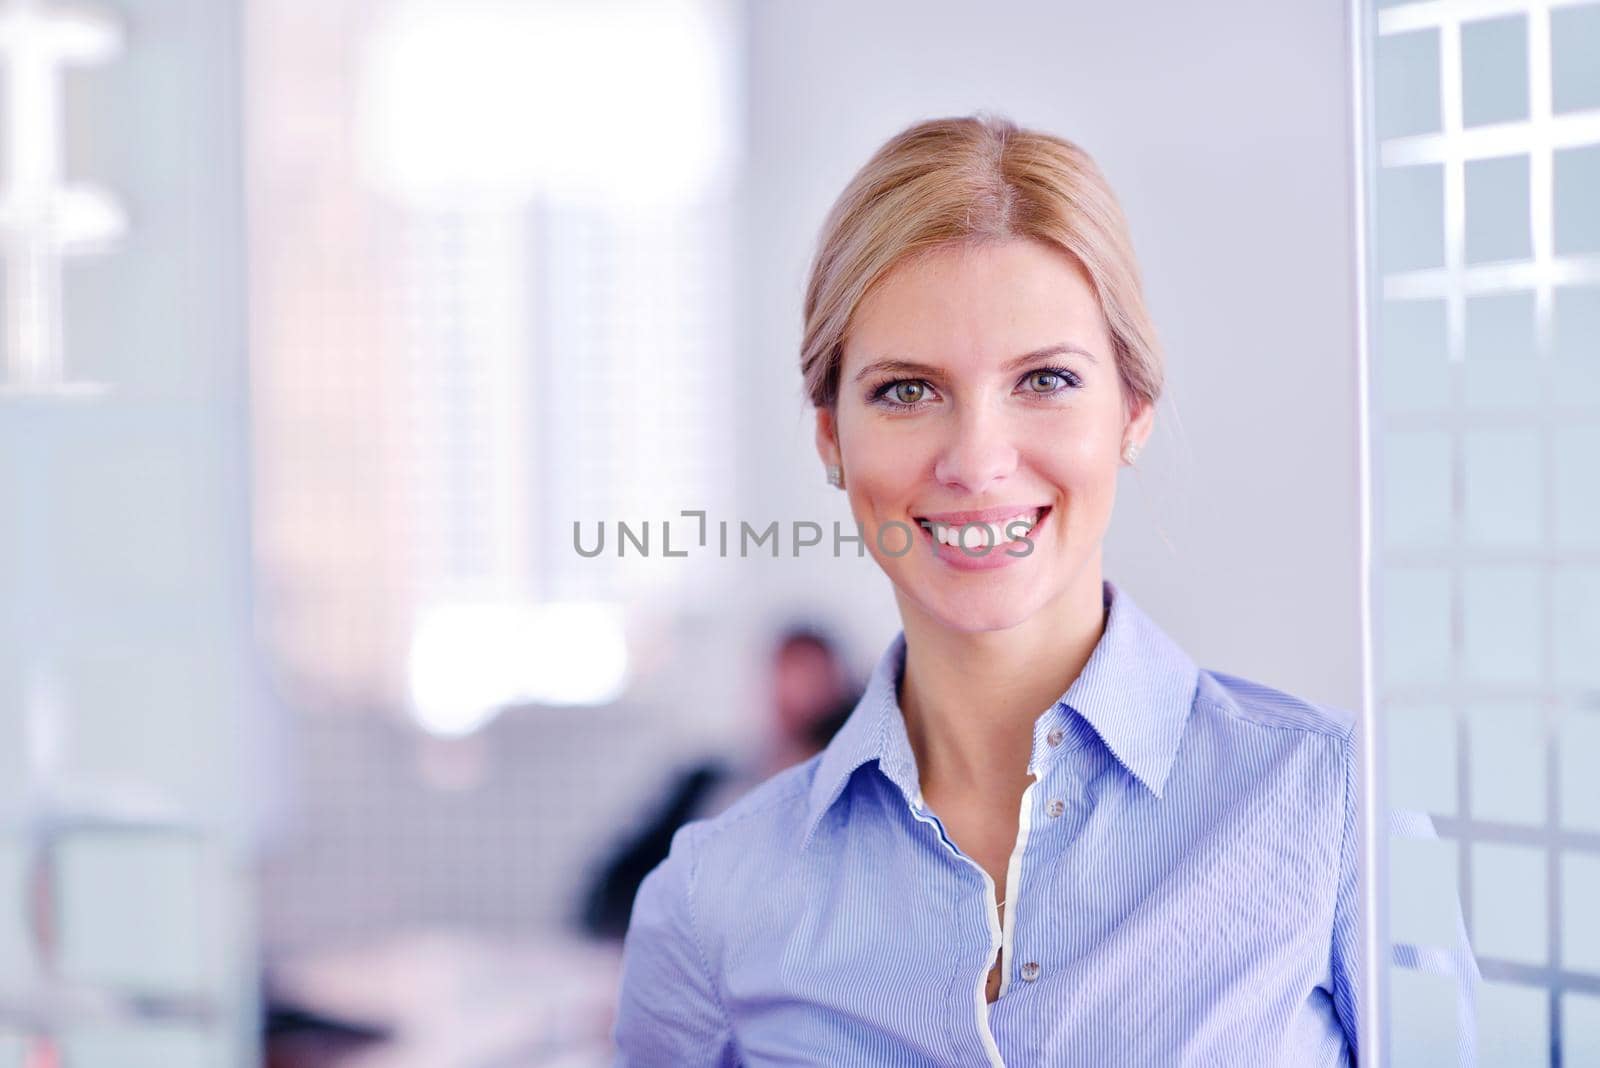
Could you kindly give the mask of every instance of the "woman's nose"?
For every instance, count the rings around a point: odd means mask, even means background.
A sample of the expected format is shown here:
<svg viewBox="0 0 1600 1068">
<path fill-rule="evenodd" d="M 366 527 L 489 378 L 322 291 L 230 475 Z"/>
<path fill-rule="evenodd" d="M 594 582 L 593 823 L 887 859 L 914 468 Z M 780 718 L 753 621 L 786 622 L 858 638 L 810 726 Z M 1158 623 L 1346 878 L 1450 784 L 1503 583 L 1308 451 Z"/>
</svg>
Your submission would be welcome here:
<svg viewBox="0 0 1600 1068">
<path fill-rule="evenodd" d="M 947 440 L 941 445 L 935 467 L 935 477 L 943 484 L 962 491 L 971 496 L 981 496 L 995 482 L 1010 475 L 1017 466 L 1018 452 L 1013 443 L 1011 429 L 1001 413 L 979 408 L 970 408 L 951 422 Z"/>
</svg>

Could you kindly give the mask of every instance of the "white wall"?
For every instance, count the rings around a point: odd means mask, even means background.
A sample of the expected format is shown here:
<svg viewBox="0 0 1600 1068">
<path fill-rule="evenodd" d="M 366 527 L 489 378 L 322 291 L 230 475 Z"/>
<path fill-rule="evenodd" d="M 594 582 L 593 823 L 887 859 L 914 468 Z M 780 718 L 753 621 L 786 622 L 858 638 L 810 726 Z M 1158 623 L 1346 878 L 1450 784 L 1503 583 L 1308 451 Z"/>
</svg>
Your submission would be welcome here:
<svg viewBox="0 0 1600 1068">
<path fill-rule="evenodd" d="M 1106 575 L 1121 584 L 1204 665 L 1249 676 L 1317 700 L 1356 708 L 1360 701 L 1356 333 L 1347 38 L 1344 3 L 1233 0 L 1222 6 L 1170 2 L 965 4 L 946 0 L 761 0 L 748 5 L 749 157 L 740 385 L 744 512 L 749 518 L 851 523 L 845 497 L 824 484 L 798 370 L 801 305 L 808 262 L 822 217 L 850 176 L 886 137 L 919 118 L 989 109 L 1074 139 L 1095 155 L 1125 204 L 1170 365 L 1157 434 L 1124 484 L 1107 549 Z M 812 549 L 798 559 L 749 561 L 745 614 L 760 620 L 771 606 L 815 605 L 874 656 L 898 625 L 889 583 L 871 560 L 838 560 Z"/>
</svg>

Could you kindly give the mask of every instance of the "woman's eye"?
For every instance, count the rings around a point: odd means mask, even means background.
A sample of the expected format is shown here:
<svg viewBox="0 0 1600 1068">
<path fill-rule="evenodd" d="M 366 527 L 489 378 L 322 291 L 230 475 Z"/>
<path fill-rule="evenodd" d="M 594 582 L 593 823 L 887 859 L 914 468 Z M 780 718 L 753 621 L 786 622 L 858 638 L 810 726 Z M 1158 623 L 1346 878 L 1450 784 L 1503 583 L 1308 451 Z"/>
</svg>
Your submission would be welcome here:
<svg viewBox="0 0 1600 1068">
<path fill-rule="evenodd" d="M 901 404 L 914 405 L 925 398 L 925 387 L 921 382 L 910 380 L 894 383 L 890 388 L 889 392 L 891 399 Z"/>
<path fill-rule="evenodd" d="M 1034 371 L 1027 378 L 1033 392 L 1046 395 L 1060 392 L 1064 389 L 1078 385 L 1076 377 L 1069 371 L 1048 368 Z"/>
</svg>

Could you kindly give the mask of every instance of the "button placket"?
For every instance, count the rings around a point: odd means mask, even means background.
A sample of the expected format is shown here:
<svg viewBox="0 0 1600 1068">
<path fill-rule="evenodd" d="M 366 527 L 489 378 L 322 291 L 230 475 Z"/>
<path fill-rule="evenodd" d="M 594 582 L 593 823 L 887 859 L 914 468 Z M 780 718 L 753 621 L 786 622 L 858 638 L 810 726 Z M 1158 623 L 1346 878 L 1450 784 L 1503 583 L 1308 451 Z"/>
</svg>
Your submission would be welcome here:
<svg viewBox="0 0 1600 1068">
<path fill-rule="evenodd" d="M 1061 776 L 1070 774 L 1070 768 L 1065 765 L 1068 755 L 1060 752 L 1050 754 L 1044 763 L 1047 770 L 1041 782 L 1048 780 L 1048 787 L 1054 796 L 1049 796 L 1041 810 L 1046 817 L 1051 820 L 1059 819 L 1066 811 L 1067 803 L 1061 792 L 1063 787 Z M 1058 750 L 1065 737 L 1065 727 L 1057 726 L 1050 729 L 1045 738 L 1046 744 Z"/>
<path fill-rule="evenodd" d="M 1060 790 L 1062 785 L 1059 777 L 1065 774 L 1070 775 L 1070 769 L 1063 766 L 1060 750 L 1067 733 L 1064 726 L 1058 725 L 1052 727 L 1045 733 L 1044 741 L 1051 751 L 1048 758 L 1040 761 L 1043 767 L 1035 784 L 1043 786 L 1046 779 L 1052 780 L 1053 789 Z M 1020 964 L 1015 974 L 1024 982 L 1032 983 L 1038 980 L 1043 971 L 1037 960 L 1027 960 Z M 1058 820 L 1067 811 L 1067 802 L 1061 797 L 1051 797 L 1042 807 L 1043 814 L 1050 820 Z M 1014 943 L 1011 950 L 1015 954 L 1019 949 Z"/>
</svg>

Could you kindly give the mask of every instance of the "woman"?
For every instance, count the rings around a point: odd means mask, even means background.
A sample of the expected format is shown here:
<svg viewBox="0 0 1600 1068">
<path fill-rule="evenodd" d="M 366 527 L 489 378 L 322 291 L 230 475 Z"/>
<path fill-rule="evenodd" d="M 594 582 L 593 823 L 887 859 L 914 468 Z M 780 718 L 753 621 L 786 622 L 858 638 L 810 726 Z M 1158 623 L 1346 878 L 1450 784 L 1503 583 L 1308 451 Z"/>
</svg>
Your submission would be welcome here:
<svg viewBox="0 0 1600 1068">
<path fill-rule="evenodd" d="M 1355 1057 L 1357 908 L 1353 717 L 1196 664 L 1101 572 L 1119 467 L 1133 464 L 1150 432 L 1164 374 L 1122 211 L 1091 158 L 1072 143 L 989 117 L 921 122 L 889 140 L 853 179 L 827 218 L 807 290 L 802 371 L 816 415 L 816 447 L 892 584 L 903 624 L 846 724 L 822 754 L 767 781 L 718 818 L 686 825 L 642 887 L 630 921 L 615 1036 L 625 1065 L 1345 1064 Z"/>
</svg>

